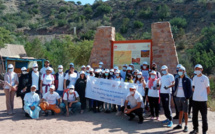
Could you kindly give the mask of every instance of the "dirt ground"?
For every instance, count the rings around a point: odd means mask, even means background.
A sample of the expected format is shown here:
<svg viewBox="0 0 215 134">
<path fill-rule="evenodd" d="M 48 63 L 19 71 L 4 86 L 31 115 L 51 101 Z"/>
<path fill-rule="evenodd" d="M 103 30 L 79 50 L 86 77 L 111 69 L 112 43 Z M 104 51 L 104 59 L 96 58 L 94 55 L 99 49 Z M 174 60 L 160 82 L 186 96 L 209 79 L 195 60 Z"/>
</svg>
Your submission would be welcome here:
<svg viewBox="0 0 215 134">
<path fill-rule="evenodd" d="M 5 96 L 3 90 L 0 90 L 0 134 L 54 134 L 56 133 L 67 134 L 71 133 L 76 134 L 91 134 L 120 133 L 118 134 L 125 133 L 133 133 L 156 134 L 183 134 L 182 130 L 173 131 L 173 129 L 165 126 L 160 122 L 150 120 L 149 116 L 145 119 L 143 124 L 137 124 L 138 118 L 133 121 L 128 121 L 128 117 L 124 116 L 125 115 L 117 116 L 116 117 L 115 113 L 108 114 L 102 113 L 98 113 L 86 112 L 82 114 L 77 113 L 77 114 L 66 117 L 60 114 L 52 116 L 45 117 L 42 115 L 39 120 L 36 120 L 25 117 L 23 112 L 21 108 L 21 98 L 15 98 L 15 112 L 17 113 L 12 116 L 8 116 L 6 113 Z M 209 129 L 208 134 L 215 134 L 215 112 L 208 112 L 208 119 Z M 190 132 L 192 129 L 192 123 L 190 118 L 189 120 L 188 127 Z M 202 131 L 201 119 L 199 116 L 200 127 L 199 128 L 201 133 Z M 165 119 L 163 114 L 159 117 L 163 120 Z M 179 120 L 174 120 L 174 127 L 178 121 Z"/>
</svg>

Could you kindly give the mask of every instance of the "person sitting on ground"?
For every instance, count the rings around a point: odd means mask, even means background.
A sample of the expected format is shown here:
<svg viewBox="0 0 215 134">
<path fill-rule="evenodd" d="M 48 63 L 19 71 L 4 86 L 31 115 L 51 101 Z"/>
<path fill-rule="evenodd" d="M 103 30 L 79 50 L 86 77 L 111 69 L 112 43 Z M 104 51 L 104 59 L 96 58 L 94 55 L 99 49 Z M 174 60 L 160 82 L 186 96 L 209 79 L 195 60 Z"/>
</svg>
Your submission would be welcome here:
<svg viewBox="0 0 215 134">
<path fill-rule="evenodd" d="M 61 112 L 60 108 L 56 105 L 56 102 L 57 100 L 59 105 L 60 103 L 60 97 L 58 93 L 56 92 L 55 91 L 55 86 L 53 85 L 50 86 L 50 91 L 44 94 L 43 98 L 41 100 L 40 106 L 43 111 L 45 111 L 45 116 L 48 116 L 48 111 L 46 110 L 51 110 L 53 116 L 55 113 L 59 113 Z"/>
<path fill-rule="evenodd" d="M 63 99 L 65 106 L 61 107 L 63 108 L 63 112 L 66 113 L 66 116 L 69 116 L 69 112 L 71 109 L 71 113 L 75 113 L 77 109 L 81 109 L 81 105 L 79 97 L 79 95 L 75 90 L 74 85 L 70 85 L 69 87 L 68 85 L 68 89 L 70 89 L 70 90 L 64 93 L 63 98 Z"/>
<path fill-rule="evenodd" d="M 137 123 L 142 124 L 144 119 L 142 114 L 143 112 L 144 105 L 142 95 L 137 91 L 136 90 L 136 86 L 134 85 L 130 85 L 129 87 L 130 93 L 128 93 L 128 94 L 125 101 L 124 112 L 126 114 L 130 117 L 129 120 L 130 121 L 134 119 L 134 118 L 136 114 L 139 118 L 139 122 Z M 130 104 L 128 107 L 128 103 Z"/>
<path fill-rule="evenodd" d="M 41 110 L 39 106 L 38 107 L 40 100 L 39 96 L 36 92 L 37 85 L 36 87 L 36 85 L 32 85 L 31 88 L 31 92 L 25 94 L 24 99 L 24 111 L 26 112 L 25 115 L 26 117 L 30 116 L 33 119 L 37 119 L 39 118 L 39 114 L 40 110 Z"/>
</svg>

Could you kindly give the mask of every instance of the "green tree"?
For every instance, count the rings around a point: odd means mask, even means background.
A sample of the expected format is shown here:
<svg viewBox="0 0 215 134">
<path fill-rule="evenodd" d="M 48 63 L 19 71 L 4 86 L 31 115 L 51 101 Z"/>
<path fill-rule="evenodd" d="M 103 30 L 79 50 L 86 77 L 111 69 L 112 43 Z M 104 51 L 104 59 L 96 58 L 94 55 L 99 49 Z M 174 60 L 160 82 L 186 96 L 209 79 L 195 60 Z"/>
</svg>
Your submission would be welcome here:
<svg viewBox="0 0 215 134">
<path fill-rule="evenodd" d="M 141 18 L 146 19 L 151 18 L 153 13 L 151 7 L 148 7 L 145 9 L 140 10 L 139 14 L 138 12 L 138 17 Z"/>
<path fill-rule="evenodd" d="M 140 21 L 134 21 L 134 28 L 142 28 L 144 24 Z"/>
<path fill-rule="evenodd" d="M 77 4 L 80 5 L 82 4 L 81 1 L 77 1 Z"/>
<path fill-rule="evenodd" d="M 165 4 L 162 4 L 158 6 L 157 9 L 158 14 L 159 18 L 163 20 L 165 18 L 170 17 L 171 13 L 171 9 Z"/>
<path fill-rule="evenodd" d="M 0 27 L 0 48 L 4 47 L 6 43 L 11 43 L 15 40 L 14 39 L 10 31 L 9 31 L 4 28 Z"/>
</svg>

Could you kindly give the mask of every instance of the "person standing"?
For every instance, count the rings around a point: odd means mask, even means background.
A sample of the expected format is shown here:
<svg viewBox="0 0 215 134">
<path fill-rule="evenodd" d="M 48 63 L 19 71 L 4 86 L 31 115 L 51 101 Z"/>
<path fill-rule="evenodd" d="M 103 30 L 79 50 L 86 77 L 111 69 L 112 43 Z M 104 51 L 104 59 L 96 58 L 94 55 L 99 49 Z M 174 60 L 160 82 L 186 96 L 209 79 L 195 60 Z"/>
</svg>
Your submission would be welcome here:
<svg viewBox="0 0 215 134">
<path fill-rule="evenodd" d="M 41 79 L 40 78 L 40 74 L 38 70 L 38 65 L 39 64 L 35 63 L 33 65 L 32 71 L 29 72 L 29 84 L 30 86 L 35 85 L 36 87 L 36 94 L 37 92 L 40 96 L 40 85 Z"/>
<path fill-rule="evenodd" d="M 52 85 L 54 85 L 54 76 L 51 74 L 52 70 L 51 72 L 52 68 L 51 67 L 47 67 L 46 72 L 46 73 L 41 76 L 40 89 L 40 93 L 43 95 L 48 92 L 49 92 L 51 84 Z"/>
<path fill-rule="evenodd" d="M 172 117 L 171 104 L 171 100 L 172 88 L 175 84 L 174 76 L 168 72 L 168 67 L 165 65 L 164 64 L 161 68 L 161 69 L 163 76 L 162 75 L 161 80 L 160 95 L 164 111 L 164 113 L 167 119 L 164 121 L 162 122 L 164 123 L 168 123 L 167 126 L 167 127 L 171 127 L 173 126 Z"/>
<path fill-rule="evenodd" d="M 40 71 L 41 75 L 45 74 L 48 67 L 52 68 L 51 69 L 52 73 L 51 71 L 51 74 L 55 74 L 55 73 L 52 67 L 50 67 L 50 64 L 49 60 L 46 60 L 45 62 L 45 66 L 43 68 L 42 67 Z"/>
<path fill-rule="evenodd" d="M 18 75 L 14 72 L 14 66 L 11 64 L 9 64 L 8 67 L 8 71 L 9 72 L 5 73 L 4 80 L 4 86 L 3 86 L 6 98 L 6 100 L 7 114 L 10 115 L 15 114 L 14 109 L 14 97 L 17 90 L 17 87 L 19 83 Z"/>
<path fill-rule="evenodd" d="M 74 69 L 74 65 L 70 66 L 70 69 L 68 73 L 67 72 L 64 78 L 64 88 L 65 90 L 68 86 L 75 85 L 77 78 L 77 74 Z"/>
<path fill-rule="evenodd" d="M 144 61 L 141 69 L 142 75 L 147 83 L 149 76 L 149 71 L 148 64 L 145 60 L 145 63 Z"/>
<path fill-rule="evenodd" d="M 189 99 L 192 95 L 192 83 L 191 79 L 186 76 L 185 73 L 185 67 L 181 66 L 178 71 L 178 73 L 179 77 L 175 78 L 175 87 L 173 91 L 173 95 L 176 103 L 177 108 L 179 111 L 179 124 L 175 127 L 172 129 L 182 129 L 182 120 L 184 114 L 185 123 L 184 132 L 188 132 L 188 126 L 187 128 L 188 120 L 188 107 Z"/>
<path fill-rule="evenodd" d="M 62 97 L 63 96 L 64 86 L 64 76 L 63 67 L 64 66 L 60 65 L 58 67 L 58 73 L 56 73 L 54 77 L 55 79 L 54 83 L 56 90 L 57 88 L 56 92 Z"/>
<path fill-rule="evenodd" d="M 192 134 L 197 134 L 198 132 L 198 112 L 200 111 L 202 118 L 202 124 L 203 124 L 202 128 L 203 134 L 206 134 L 208 129 L 207 116 L 207 106 L 208 96 L 210 92 L 210 83 L 208 77 L 202 73 L 203 69 L 203 66 L 199 64 L 198 63 L 195 67 L 195 72 L 196 76 L 194 76 L 192 85 L 193 85 L 194 88 L 192 89 L 194 90 L 193 95 L 193 116 L 192 120 L 193 124 L 193 128 L 194 130 L 189 133 Z"/>
<path fill-rule="evenodd" d="M 120 71 L 120 75 L 123 79 L 124 81 L 126 78 L 126 76 L 127 64 L 124 64 L 122 70 Z"/>
<path fill-rule="evenodd" d="M 156 115 L 156 120 L 160 121 L 159 120 L 159 98 L 160 94 L 159 96 L 160 92 L 159 94 L 160 81 L 157 77 L 157 75 L 155 71 L 151 71 L 150 73 L 150 77 L 147 83 L 147 86 L 149 90 L 148 91 L 148 98 L 150 106 L 151 116 L 152 121 Z"/>
<path fill-rule="evenodd" d="M 138 71 L 137 73 L 136 80 L 133 82 L 138 85 L 138 92 L 142 95 L 143 99 L 143 103 L 145 104 L 146 97 L 145 99 L 146 95 L 145 97 L 145 91 L 146 83 L 143 76 L 142 77 L 142 72 Z"/>
<path fill-rule="evenodd" d="M 24 103 L 25 103 L 24 107 L 24 111 L 26 112 L 25 116 L 29 116 L 33 119 L 38 119 L 39 117 L 39 113 L 41 109 L 40 108 L 38 105 L 39 105 L 40 100 L 39 96 L 36 92 L 36 87 L 37 86 L 33 85 L 31 87 L 31 92 L 25 94 L 24 99 Z"/>
<path fill-rule="evenodd" d="M 80 76 L 77 80 L 75 84 L 75 88 L 78 93 L 80 97 L 81 107 L 81 114 L 83 114 L 85 109 L 86 109 L 86 100 L 85 95 L 86 83 L 86 79 L 87 79 L 85 75 L 85 73 L 86 72 L 82 71 L 80 72 Z"/>
<path fill-rule="evenodd" d="M 74 63 L 70 63 L 70 68 L 69 69 L 65 71 L 65 76 L 68 72 L 69 74 L 70 69 L 73 68 L 74 70 Z M 75 70 L 74 71 L 75 73 L 79 73 Z"/>
<path fill-rule="evenodd" d="M 26 93 L 30 92 L 29 77 L 29 73 L 28 75 L 27 69 L 26 67 L 22 67 L 21 69 L 21 73 L 22 72 L 20 77 L 19 78 L 19 82 L 17 92 L 17 97 L 21 97 L 22 101 L 22 108 L 24 108 L 24 97 Z"/>
</svg>

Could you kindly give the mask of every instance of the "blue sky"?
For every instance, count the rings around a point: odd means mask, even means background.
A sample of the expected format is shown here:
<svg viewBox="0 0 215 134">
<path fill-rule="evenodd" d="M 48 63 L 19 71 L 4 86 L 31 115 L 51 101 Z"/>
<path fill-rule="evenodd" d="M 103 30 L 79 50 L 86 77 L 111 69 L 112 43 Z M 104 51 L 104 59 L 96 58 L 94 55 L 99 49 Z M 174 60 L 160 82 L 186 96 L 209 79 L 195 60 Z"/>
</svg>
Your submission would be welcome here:
<svg viewBox="0 0 215 134">
<path fill-rule="evenodd" d="M 74 2 L 81 1 L 82 3 L 82 5 L 84 5 L 88 3 L 93 4 L 95 0 L 64 0 L 67 1 L 76 1 Z M 106 1 L 108 0 L 104 0 L 102 1 Z"/>
</svg>

